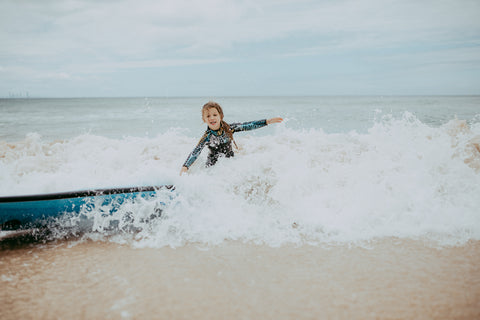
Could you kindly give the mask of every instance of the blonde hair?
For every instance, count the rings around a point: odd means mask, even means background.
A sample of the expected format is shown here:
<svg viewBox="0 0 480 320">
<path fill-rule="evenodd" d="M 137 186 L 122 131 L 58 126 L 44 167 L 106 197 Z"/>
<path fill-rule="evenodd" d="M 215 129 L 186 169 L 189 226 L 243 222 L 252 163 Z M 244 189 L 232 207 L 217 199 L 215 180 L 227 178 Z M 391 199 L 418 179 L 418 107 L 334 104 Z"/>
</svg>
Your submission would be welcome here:
<svg viewBox="0 0 480 320">
<path fill-rule="evenodd" d="M 205 120 L 205 113 L 209 110 L 213 108 L 216 109 L 220 116 L 221 120 L 220 128 L 224 130 L 230 138 L 234 144 L 237 149 L 238 149 L 238 147 L 234 139 L 233 138 L 233 132 L 228 124 L 223 120 L 224 116 L 223 110 L 219 104 L 213 101 L 210 101 L 205 104 L 204 105 L 202 109 L 202 119 Z"/>
</svg>

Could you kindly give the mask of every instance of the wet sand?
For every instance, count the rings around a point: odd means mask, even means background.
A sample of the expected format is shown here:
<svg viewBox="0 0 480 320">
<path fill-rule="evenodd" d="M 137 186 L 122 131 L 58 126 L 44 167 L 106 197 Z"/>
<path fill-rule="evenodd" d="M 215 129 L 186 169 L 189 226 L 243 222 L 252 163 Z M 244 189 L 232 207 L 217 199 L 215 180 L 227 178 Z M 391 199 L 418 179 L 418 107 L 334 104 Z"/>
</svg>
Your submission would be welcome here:
<svg viewBox="0 0 480 320">
<path fill-rule="evenodd" d="M 10 239 L 0 241 L 0 319 L 480 319 L 480 241 L 473 241 L 463 246 L 438 249 L 427 246 L 421 241 L 386 239 L 370 244 L 370 248 L 352 247 L 341 245 L 327 248 L 312 246 L 273 248 L 259 245 L 227 242 L 221 245 L 208 248 L 192 244 L 181 248 L 134 249 L 130 246 L 97 241 L 60 241 L 44 244 L 20 244 Z"/>
</svg>

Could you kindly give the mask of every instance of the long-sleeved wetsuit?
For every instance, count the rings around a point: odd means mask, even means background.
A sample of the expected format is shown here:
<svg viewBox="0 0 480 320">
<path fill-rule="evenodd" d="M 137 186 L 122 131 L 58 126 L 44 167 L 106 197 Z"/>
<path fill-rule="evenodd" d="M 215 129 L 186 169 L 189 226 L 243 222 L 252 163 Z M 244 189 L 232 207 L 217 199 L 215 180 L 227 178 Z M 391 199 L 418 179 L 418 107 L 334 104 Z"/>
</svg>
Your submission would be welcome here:
<svg viewBox="0 0 480 320">
<path fill-rule="evenodd" d="M 232 140 L 222 127 L 218 130 L 213 130 L 207 127 L 206 131 L 194 149 L 189 155 L 183 166 L 189 168 L 196 160 L 205 146 L 206 144 L 209 148 L 209 152 L 206 164 L 207 166 L 211 166 L 215 164 L 220 156 L 222 155 L 226 157 L 233 157 L 234 153 L 232 149 Z M 267 125 L 266 119 L 242 123 L 237 123 L 229 124 L 232 131 L 232 133 L 257 129 Z"/>
</svg>

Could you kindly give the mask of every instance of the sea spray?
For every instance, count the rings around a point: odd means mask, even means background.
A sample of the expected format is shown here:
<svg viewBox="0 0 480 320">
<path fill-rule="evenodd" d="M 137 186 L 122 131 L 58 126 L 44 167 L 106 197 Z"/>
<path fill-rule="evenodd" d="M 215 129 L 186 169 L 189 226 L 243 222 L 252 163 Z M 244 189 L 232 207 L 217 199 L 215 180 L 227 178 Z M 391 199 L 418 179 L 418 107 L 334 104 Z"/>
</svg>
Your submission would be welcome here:
<svg viewBox="0 0 480 320">
<path fill-rule="evenodd" d="M 114 217 L 105 213 L 107 208 L 100 208 L 84 213 L 94 222 L 87 234 L 115 235 L 115 241 L 128 239 L 138 246 L 180 246 L 187 243 L 218 244 L 226 240 L 246 241 L 271 245 L 368 241 L 376 238 L 391 237 L 432 240 L 447 245 L 463 243 L 471 239 L 480 239 L 480 174 L 475 166 L 480 156 L 474 143 L 480 132 L 480 127 L 475 123 L 468 125 L 455 119 L 445 125 L 434 127 L 425 124 L 408 111 L 400 117 L 380 114 L 367 132 L 327 133 L 320 129 L 293 129 L 283 125 L 269 135 L 238 135 L 236 139 L 241 148 L 234 158 L 220 160 L 216 166 L 206 169 L 204 152 L 187 175 L 179 176 L 180 166 L 197 141 L 178 128 L 152 137 L 126 137 L 117 139 L 87 134 L 60 141 L 47 141 L 37 134 L 30 134 L 22 141 L 0 144 L 0 195 L 44 193 L 104 187 L 173 184 L 176 188 L 153 199 L 134 201 L 121 206 Z M 155 219 L 146 219 L 158 210 L 158 203 L 163 203 L 161 216 Z"/>
</svg>

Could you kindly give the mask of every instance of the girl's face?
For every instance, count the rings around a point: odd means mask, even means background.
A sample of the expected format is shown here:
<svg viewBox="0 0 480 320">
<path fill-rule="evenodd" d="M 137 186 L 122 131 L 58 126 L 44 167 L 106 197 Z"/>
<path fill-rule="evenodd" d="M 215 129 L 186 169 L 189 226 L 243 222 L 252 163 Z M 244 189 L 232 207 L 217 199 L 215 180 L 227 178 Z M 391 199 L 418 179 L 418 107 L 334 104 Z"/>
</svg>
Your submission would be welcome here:
<svg viewBox="0 0 480 320">
<path fill-rule="evenodd" d="M 220 115 L 216 108 L 208 108 L 203 114 L 203 121 L 207 124 L 210 129 L 214 130 L 218 130 L 220 129 L 221 121 L 222 120 Z"/>
</svg>

